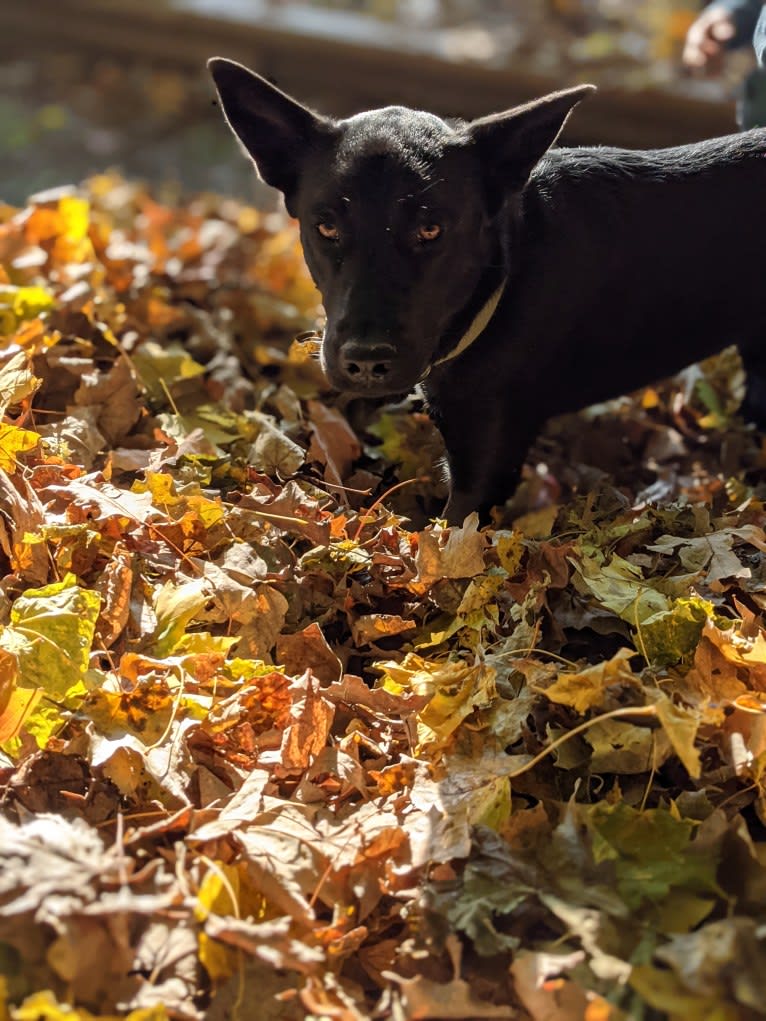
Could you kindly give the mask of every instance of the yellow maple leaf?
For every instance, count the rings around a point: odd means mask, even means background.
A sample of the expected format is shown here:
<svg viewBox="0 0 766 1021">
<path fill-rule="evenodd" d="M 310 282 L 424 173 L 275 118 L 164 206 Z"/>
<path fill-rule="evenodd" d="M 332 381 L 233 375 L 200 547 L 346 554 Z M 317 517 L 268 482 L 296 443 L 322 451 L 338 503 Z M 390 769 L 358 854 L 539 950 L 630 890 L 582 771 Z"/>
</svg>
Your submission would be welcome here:
<svg viewBox="0 0 766 1021">
<path fill-rule="evenodd" d="M 622 648 L 610 659 L 573 673 L 561 672 L 550 686 L 544 687 L 544 693 L 549 700 L 561 704 L 570 706 L 581 714 L 603 703 L 605 689 L 620 680 L 634 677 L 629 665 L 629 660 L 637 655 L 635 651 Z"/>
<path fill-rule="evenodd" d="M 401 663 L 391 661 L 374 665 L 385 674 L 379 683 L 386 690 L 397 695 L 409 690 L 415 694 L 431 696 L 429 702 L 417 715 L 418 751 L 444 744 L 464 719 L 476 709 L 488 706 L 496 696 L 494 668 L 480 663 L 430 661 L 414 653 L 408 653 Z"/>
<path fill-rule="evenodd" d="M 17 455 L 27 452 L 35 448 L 40 443 L 40 437 L 38 433 L 12 425 L 0 424 L 0 469 L 9 473 L 15 471 L 17 464 Z"/>
</svg>

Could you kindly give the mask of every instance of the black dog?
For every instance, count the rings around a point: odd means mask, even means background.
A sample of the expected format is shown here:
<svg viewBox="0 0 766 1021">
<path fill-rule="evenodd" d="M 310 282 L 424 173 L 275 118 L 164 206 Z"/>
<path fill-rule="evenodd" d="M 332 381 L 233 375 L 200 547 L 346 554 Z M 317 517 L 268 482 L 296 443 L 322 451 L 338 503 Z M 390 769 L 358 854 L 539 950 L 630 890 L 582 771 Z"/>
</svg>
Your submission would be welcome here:
<svg viewBox="0 0 766 1021">
<path fill-rule="evenodd" d="M 226 118 L 266 181 L 283 192 L 289 212 L 299 219 L 305 258 L 323 297 L 328 320 L 321 355 L 327 378 L 338 389 L 371 396 L 403 393 L 421 381 L 432 415 L 444 436 L 451 478 L 446 517 L 457 524 L 473 509 L 485 513 L 513 493 L 528 446 L 548 417 L 631 391 L 736 342 L 749 372 L 745 413 L 759 425 L 766 425 L 766 129 L 667 150 L 642 152 L 610 148 L 551 149 L 572 108 L 593 90 L 587 85 L 559 92 L 510 111 L 471 122 L 447 122 L 431 114 L 393 106 L 337 121 L 316 115 L 241 65 L 217 57 L 209 62 Z"/>
</svg>

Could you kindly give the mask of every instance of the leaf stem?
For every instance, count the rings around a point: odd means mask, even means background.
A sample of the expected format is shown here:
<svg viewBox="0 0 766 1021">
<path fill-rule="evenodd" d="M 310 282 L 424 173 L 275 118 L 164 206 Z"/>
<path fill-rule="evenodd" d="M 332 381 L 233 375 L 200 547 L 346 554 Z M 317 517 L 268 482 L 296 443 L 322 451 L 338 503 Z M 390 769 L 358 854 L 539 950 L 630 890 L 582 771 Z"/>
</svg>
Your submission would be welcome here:
<svg viewBox="0 0 766 1021">
<path fill-rule="evenodd" d="M 430 481 L 430 476 L 418 476 L 411 479 L 404 480 L 390 487 L 373 502 L 366 512 L 362 512 L 360 515 L 359 525 L 352 541 L 358 541 L 361 532 L 363 528 L 369 521 L 370 516 L 380 505 L 385 500 L 396 491 L 401 489 L 408 485 L 415 483 L 424 483 Z"/>
<path fill-rule="evenodd" d="M 649 718 L 658 716 L 654 705 L 640 707 L 624 707 L 604 713 L 584 722 L 556 739 L 528 762 L 517 769 L 505 774 L 508 779 L 512 779 L 521 775 L 532 769 L 547 756 L 570 739 L 588 730 L 592 725 L 608 720 L 628 716 L 634 717 L 641 716 Z"/>
</svg>

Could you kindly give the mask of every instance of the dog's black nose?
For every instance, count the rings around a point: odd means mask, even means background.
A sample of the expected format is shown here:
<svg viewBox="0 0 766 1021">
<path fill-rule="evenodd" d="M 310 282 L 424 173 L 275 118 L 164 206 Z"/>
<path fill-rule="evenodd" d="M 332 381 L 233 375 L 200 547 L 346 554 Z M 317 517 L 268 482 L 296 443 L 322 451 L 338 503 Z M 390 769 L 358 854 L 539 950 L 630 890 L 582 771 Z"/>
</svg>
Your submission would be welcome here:
<svg viewBox="0 0 766 1021">
<path fill-rule="evenodd" d="M 342 373 L 350 386 L 363 387 L 384 383 L 391 371 L 396 353 L 395 348 L 391 345 L 383 343 L 371 345 L 360 343 L 356 341 L 349 341 L 344 344 L 340 351 L 339 364 Z"/>
</svg>

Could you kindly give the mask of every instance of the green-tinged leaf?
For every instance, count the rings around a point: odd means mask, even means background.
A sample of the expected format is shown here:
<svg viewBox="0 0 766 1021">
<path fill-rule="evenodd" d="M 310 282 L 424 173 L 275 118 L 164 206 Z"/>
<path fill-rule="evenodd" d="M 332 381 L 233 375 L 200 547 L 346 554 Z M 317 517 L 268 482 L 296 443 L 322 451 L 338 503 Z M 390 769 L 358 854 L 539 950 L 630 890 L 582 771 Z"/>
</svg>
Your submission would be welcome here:
<svg viewBox="0 0 766 1021">
<path fill-rule="evenodd" d="M 26 687 L 41 687 L 56 700 L 64 700 L 83 693 L 82 680 L 87 669 L 95 627 L 101 601 L 98 593 L 80 587 L 70 574 L 61 582 L 36 589 L 29 589 L 15 601 L 11 613 L 11 624 L 0 637 L 0 646 L 16 653 L 19 663 L 19 685 Z"/>
<path fill-rule="evenodd" d="M 659 931 L 670 934 L 685 933 L 697 927 L 714 910 L 716 902 L 713 897 L 704 897 L 682 890 L 672 889 L 657 907 L 656 914 L 656 924 Z"/>
<path fill-rule="evenodd" d="M 466 617 L 477 611 L 481 611 L 485 614 L 503 586 L 505 578 L 504 572 L 499 572 L 495 570 L 471 580 L 466 588 L 457 610 L 458 615 Z"/>
<path fill-rule="evenodd" d="M 274 666 L 259 660 L 251 660 L 234 657 L 222 666 L 222 673 L 232 681 L 240 683 L 245 683 L 255 678 L 269 675 L 274 672 Z"/>
<path fill-rule="evenodd" d="M 371 456 L 382 457 L 388 461 L 399 466 L 399 477 L 405 481 L 432 473 L 434 459 L 439 456 L 438 441 L 428 424 L 424 415 L 415 415 L 405 410 L 390 411 L 386 409 L 368 428 L 367 432 L 381 440 L 380 444 L 370 448 Z"/>
<path fill-rule="evenodd" d="M 629 623 L 636 625 L 651 616 L 668 610 L 669 600 L 644 579 L 641 569 L 615 554 L 607 558 L 600 549 L 583 545 L 578 556 L 572 558 L 582 587 L 593 595 L 599 604 Z"/>
<path fill-rule="evenodd" d="M 6 336 L 14 332 L 21 322 L 35 317 L 51 309 L 55 304 L 55 297 L 40 286 L 26 286 L 18 287 L 0 283 L 0 336 Z"/>
<path fill-rule="evenodd" d="M 676 974 L 667 970 L 647 965 L 641 965 L 632 969 L 629 981 L 630 986 L 639 993 L 646 1004 L 658 1011 L 662 1011 L 669 1021 L 742 1021 L 741 1008 L 736 1004 L 712 1001 L 707 994 L 696 994 L 685 985 Z"/>
<path fill-rule="evenodd" d="M 624 804 L 610 805 L 602 802 L 594 806 L 588 815 L 594 828 L 593 850 L 596 861 L 612 861 L 615 872 L 618 892 L 632 911 L 651 905 L 661 905 L 672 889 L 677 888 L 689 892 L 716 895 L 720 892 L 716 875 L 718 862 L 713 854 L 703 858 L 694 854 L 692 849 L 693 823 L 678 818 L 668 810 L 660 808 L 640 811 Z"/>
<path fill-rule="evenodd" d="M 205 655 L 214 655 L 225 657 L 228 653 L 238 642 L 238 638 L 234 637 L 220 636 L 213 635 L 208 632 L 195 632 L 182 635 L 174 647 L 174 652 L 178 657 Z"/>
<path fill-rule="evenodd" d="M 583 736 L 583 740 L 591 746 L 590 769 L 597 774 L 613 773 L 619 775 L 632 775 L 646 773 L 661 766 L 670 754 L 670 744 L 662 731 L 629 723 L 619 719 L 607 719 L 592 723 Z"/>
<path fill-rule="evenodd" d="M 434 883 L 427 892 L 427 901 L 434 911 L 445 915 L 451 925 L 470 939 L 478 953 L 489 956 L 516 947 L 519 942 L 518 937 L 503 931 L 505 921 L 525 903 L 535 898 L 537 886 L 537 875 L 535 870 L 516 857 L 506 842 L 489 830 L 480 830 L 472 851 L 459 881 L 454 883 Z"/>
<path fill-rule="evenodd" d="M 326 572 L 334 577 L 340 577 L 362 571 L 368 568 L 371 562 L 369 552 L 355 540 L 342 539 L 337 541 L 333 541 L 329 545 L 316 547 L 305 554 L 301 559 L 302 568 L 309 571 L 318 569 Z"/>
<path fill-rule="evenodd" d="M 491 829 L 498 830 L 507 820 L 511 811 L 511 786 L 507 777 L 497 777 L 488 782 L 470 817 L 472 824 L 484 826 Z"/>
<path fill-rule="evenodd" d="M 75 707 L 87 690 L 84 681 L 101 601 L 98 593 L 79 587 L 74 577 L 69 574 L 63 581 L 37 589 L 30 589 L 16 600 L 11 611 L 11 624 L 0 632 L 0 647 L 15 657 L 18 666 L 17 682 L 20 688 L 41 691 L 47 698 L 25 706 L 24 726 L 43 748 L 52 734 L 62 723 L 61 709 Z"/>
<path fill-rule="evenodd" d="M 646 617 L 637 622 L 637 645 L 653 666 L 663 666 L 675 664 L 689 657 L 694 651 L 699 641 L 706 619 L 714 617 L 714 609 L 711 603 L 695 595 L 685 598 L 680 598 L 672 601 L 666 609 Z"/>
<path fill-rule="evenodd" d="M 167 404 L 169 392 L 176 383 L 200 376 L 205 372 L 204 366 L 195 361 L 180 344 L 161 345 L 153 341 L 149 341 L 132 355 L 132 363 L 151 401 L 161 406 Z"/>
<path fill-rule="evenodd" d="M 673 600 L 643 577 L 641 568 L 616 555 L 607 560 L 599 549 L 583 546 L 580 556 L 572 559 L 576 566 L 580 586 L 591 593 L 599 604 L 614 613 L 633 627 L 636 633 L 636 647 L 652 665 L 659 666 L 677 663 L 691 654 L 698 643 L 705 620 L 715 612 L 712 604 L 694 594 Z M 655 585 L 661 584 L 663 579 L 657 579 Z"/>
<path fill-rule="evenodd" d="M 257 418 L 258 431 L 256 437 L 247 454 L 248 462 L 252 464 L 259 470 L 269 475 L 276 475 L 284 478 L 294 474 L 302 465 L 306 458 L 306 450 L 281 431 L 272 417 L 258 413 Z"/>
<path fill-rule="evenodd" d="M 524 535 L 519 531 L 496 531 L 494 538 L 494 543 L 501 566 L 510 577 L 514 577 L 520 568 L 524 552 Z"/>
</svg>

